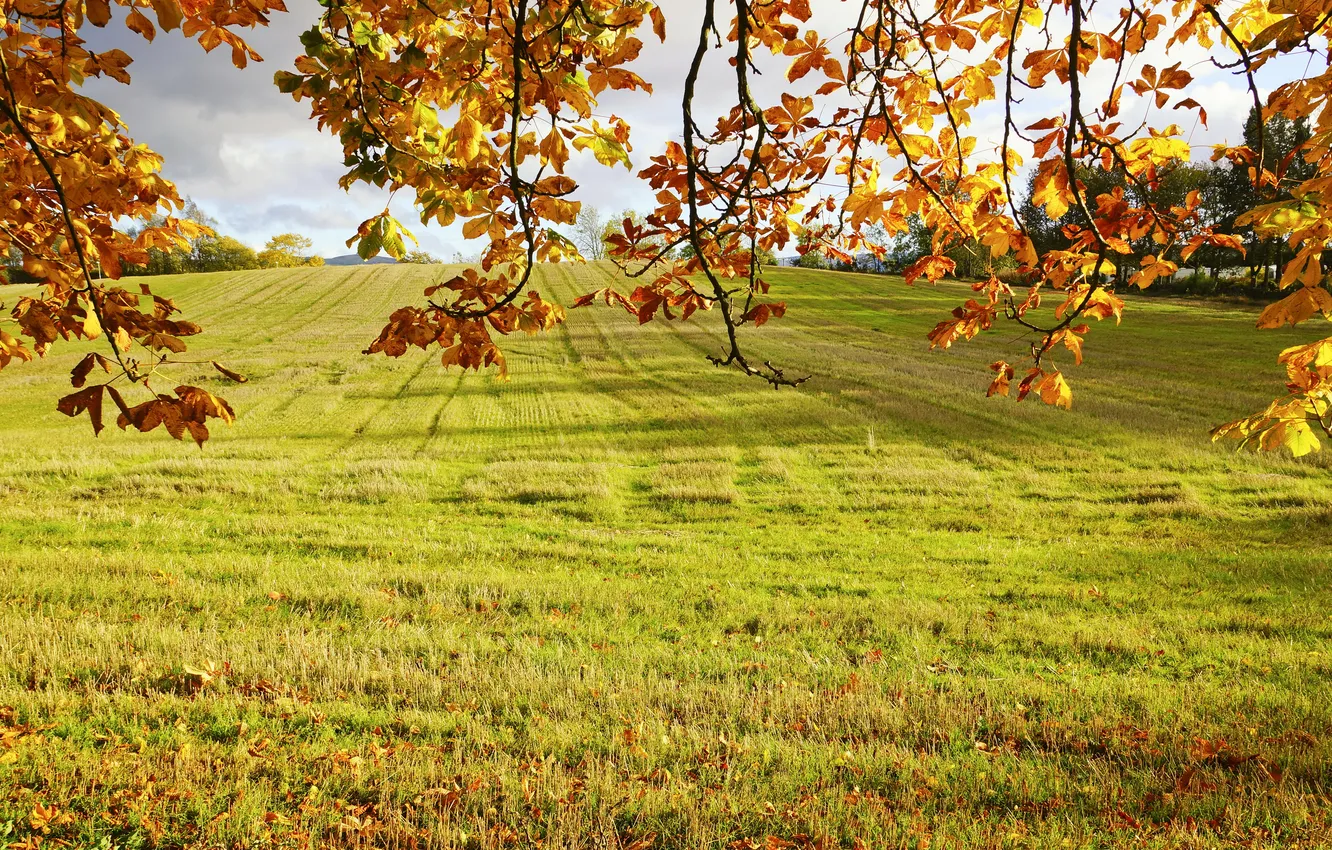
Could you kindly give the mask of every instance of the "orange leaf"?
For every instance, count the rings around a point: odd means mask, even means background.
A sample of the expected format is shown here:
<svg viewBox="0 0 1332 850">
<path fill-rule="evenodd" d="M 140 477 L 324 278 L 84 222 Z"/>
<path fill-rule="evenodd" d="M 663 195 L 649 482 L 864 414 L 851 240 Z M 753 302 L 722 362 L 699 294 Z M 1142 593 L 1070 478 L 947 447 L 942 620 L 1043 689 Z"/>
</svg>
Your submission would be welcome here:
<svg viewBox="0 0 1332 850">
<path fill-rule="evenodd" d="M 1044 403 L 1067 409 L 1071 407 L 1072 397 L 1071 390 L 1059 370 L 1055 370 L 1046 376 L 1040 387 L 1040 397 Z"/>
<path fill-rule="evenodd" d="M 990 369 L 997 373 L 987 392 L 987 397 L 998 395 L 1009 396 L 1010 382 L 1014 375 L 1014 368 L 1003 360 L 991 364 Z"/>
<path fill-rule="evenodd" d="M 928 255 L 921 258 L 903 270 L 902 274 L 907 285 L 913 285 L 916 279 L 923 276 L 931 283 L 935 282 L 956 269 L 956 262 L 948 257 L 932 255 Z"/>
<path fill-rule="evenodd" d="M 1294 326 L 1320 312 L 1326 315 L 1332 316 L 1332 295 L 1322 288 L 1305 286 L 1283 299 L 1268 306 L 1262 313 L 1257 322 L 1257 327 L 1261 329 L 1279 328 L 1286 324 Z"/>
</svg>

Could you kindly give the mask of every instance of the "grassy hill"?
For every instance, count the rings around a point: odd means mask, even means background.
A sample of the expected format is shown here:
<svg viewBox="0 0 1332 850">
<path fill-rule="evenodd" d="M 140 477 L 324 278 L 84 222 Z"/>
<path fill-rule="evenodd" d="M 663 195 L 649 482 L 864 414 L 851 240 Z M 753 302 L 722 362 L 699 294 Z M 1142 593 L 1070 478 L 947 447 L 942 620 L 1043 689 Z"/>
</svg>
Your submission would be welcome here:
<svg viewBox="0 0 1332 850">
<path fill-rule="evenodd" d="M 556 333 L 508 343 L 512 382 L 442 371 L 434 354 L 375 360 L 359 355 L 393 307 L 413 302 L 436 267 L 375 266 L 202 275 L 154 281 L 208 329 L 192 350 L 251 375 L 248 385 L 224 388 L 241 418 L 200 450 L 159 435 L 92 434 L 53 410 L 79 347 L 0 375 L 0 839 L 104 847 L 888 847 L 1325 846 L 1332 779 L 1331 452 L 1310 460 L 1244 456 L 1207 442 L 1207 427 L 1263 405 L 1281 386 L 1275 353 L 1326 328 L 1254 333 L 1252 311 L 1224 305 L 1135 300 L 1123 327 L 1096 327 L 1074 379 L 1073 411 L 984 399 L 985 364 L 1026 344 L 1014 328 L 948 352 L 927 352 L 923 334 L 967 292 L 958 285 L 910 289 L 893 279 L 778 269 L 771 280 L 791 312 L 749 338 L 752 353 L 815 378 L 799 391 L 779 391 L 702 361 L 719 340 L 712 318 L 642 327 L 609 308 L 576 310 Z M 609 266 L 543 268 L 540 292 L 566 302 L 614 277 Z M 224 389 L 204 367 L 180 380 Z"/>
</svg>

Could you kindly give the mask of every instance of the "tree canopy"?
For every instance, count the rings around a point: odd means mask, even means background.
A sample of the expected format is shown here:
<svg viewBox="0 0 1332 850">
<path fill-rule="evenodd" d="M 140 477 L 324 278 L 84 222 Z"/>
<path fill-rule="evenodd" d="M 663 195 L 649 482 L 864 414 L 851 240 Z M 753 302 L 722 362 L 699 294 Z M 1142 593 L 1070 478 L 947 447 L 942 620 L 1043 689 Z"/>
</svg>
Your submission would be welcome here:
<svg viewBox="0 0 1332 850">
<path fill-rule="evenodd" d="M 1277 327 L 1332 313 L 1321 256 L 1332 233 L 1332 15 L 1324 0 L 1147 0 L 1111 6 L 1079 0 L 855 0 L 843 31 L 817 33 L 809 0 L 701 0 L 702 15 L 683 67 L 677 136 L 635 173 L 655 193 L 656 208 L 609 239 L 609 254 L 637 281 L 633 289 L 590 292 L 573 304 L 617 304 L 642 322 L 714 313 L 725 328 L 725 344 L 708 359 L 784 387 L 806 380 L 750 355 L 749 329 L 783 316 L 758 257 L 793 244 L 847 263 L 865 251 L 882 258 L 915 221 L 928 235 L 931 250 L 903 270 L 908 284 L 953 272 L 962 246 L 992 272 L 1003 259 L 1031 283 L 1016 289 L 993 273 L 928 335 L 931 347 L 949 347 L 1006 321 L 1030 335 L 1024 363 L 995 362 L 989 391 L 1069 407 L 1074 396 L 1062 367 L 1080 362 L 1091 321 L 1120 320 L 1126 307 L 1115 286 L 1149 288 L 1201 249 L 1249 250 L 1235 226 L 1286 247 L 1279 285 L 1291 293 L 1264 310 L 1258 327 Z M 366 352 L 393 356 L 438 346 L 444 366 L 505 371 L 502 336 L 552 328 L 566 313 L 530 287 L 536 264 L 582 258 L 560 227 L 577 225 L 580 209 L 570 158 L 589 155 L 604 167 L 633 169 L 630 126 L 596 108 L 606 90 L 651 92 L 653 84 L 634 70 L 643 30 L 664 41 L 669 10 L 647 0 L 386 0 L 324 0 L 320 22 L 301 37 L 305 53 L 274 80 L 343 144 L 342 187 L 362 183 L 413 198 L 423 223 L 460 224 L 466 238 L 484 240 L 479 266 L 430 286 L 419 303 L 397 309 Z M 74 393 L 58 402 L 63 413 L 88 414 L 99 431 L 104 394 L 118 407 L 120 426 L 207 438 L 206 420 L 234 416 L 224 400 L 195 386 L 160 392 L 155 384 L 199 326 L 179 318 L 171 301 L 109 284 L 94 275 L 96 264 L 112 279 L 155 249 L 186 248 L 199 233 L 153 151 L 132 141 L 116 112 L 80 93 L 81 81 L 101 75 L 129 84 L 127 53 L 89 51 L 80 32 L 113 23 L 109 0 L 6 0 L 0 53 L 0 254 L 17 247 L 25 272 L 46 283 L 41 295 L 20 297 L 0 334 L 0 368 L 43 354 L 60 339 L 105 337 L 112 357 L 90 353 L 73 372 Z M 1306 136 L 1286 151 L 1259 132 L 1214 149 L 1211 158 L 1247 175 L 1253 196 L 1226 227 L 1203 218 L 1201 191 L 1168 192 L 1168 178 L 1194 157 L 1183 124 L 1206 123 L 1209 103 L 1173 51 L 1194 45 L 1212 53 L 1215 65 L 1233 73 L 1262 119 L 1310 117 Z M 1307 453 L 1332 433 L 1331 338 L 1282 351 L 1290 391 L 1260 413 L 1215 430 L 1252 447 Z M 147 38 L 177 28 L 209 51 L 226 44 L 238 67 L 258 58 L 237 33 L 285 10 L 281 0 L 116 0 L 126 11 L 114 20 Z M 365 220 L 351 240 L 361 255 L 405 256 L 412 233 L 386 210 Z M 1024 221 L 1014 187 L 1029 172 L 1032 202 L 1060 227 L 1060 243 L 1041 245 Z M 753 80 L 776 70 L 788 90 L 763 103 Z M 699 90 L 732 98 L 718 114 L 701 114 Z M 1046 118 L 1018 121 L 1014 105 L 1040 98 Z M 148 399 L 132 406 L 116 385 L 146 389 Z M 95 366 L 112 373 L 109 382 L 84 387 Z M 131 236 L 115 227 L 123 218 L 148 222 Z"/>
<path fill-rule="evenodd" d="M 200 232 L 188 240 L 188 247 L 151 248 L 147 250 L 147 261 L 140 265 L 124 260 L 121 271 L 125 275 L 156 275 L 290 267 L 301 265 L 322 265 L 322 258 L 301 256 L 302 251 L 308 252 L 312 245 L 311 239 L 289 232 L 270 239 L 264 251 L 258 253 L 237 239 L 217 232 L 218 222 L 204 211 L 190 198 L 186 198 L 179 216 L 199 226 Z M 136 237 L 145 229 L 165 226 L 168 218 L 160 213 L 127 229 L 127 236 Z"/>
<path fill-rule="evenodd" d="M 258 253 L 257 260 L 260 266 L 266 268 L 286 268 L 302 266 L 322 266 L 324 262 L 322 257 L 310 255 L 314 244 L 309 238 L 295 233 L 283 233 L 270 238 L 266 244 L 264 250 Z"/>
</svg>

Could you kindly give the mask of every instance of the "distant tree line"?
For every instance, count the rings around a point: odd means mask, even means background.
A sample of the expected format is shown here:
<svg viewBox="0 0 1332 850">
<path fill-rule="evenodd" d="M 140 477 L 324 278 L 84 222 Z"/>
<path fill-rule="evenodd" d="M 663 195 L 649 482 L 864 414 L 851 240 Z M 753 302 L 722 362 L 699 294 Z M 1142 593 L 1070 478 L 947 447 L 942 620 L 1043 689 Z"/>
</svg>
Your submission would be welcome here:
<svg viewBox="0 0 1332 850">
<path fill-rule="evenodd" d="M 1199 192 L 1201 223 L 1243 238 L 1246 252 L 1206 244 L 1185 261 L 1179 250 L 1185 245 L 1176 245 L 1167 257 L 1181 266 L 1172 280 L 1158 280 L 1145 293 L 1166 294 L 1200 294 L 1250 293 L 1262 296 L 1277 292 L 1276 272 L 1292 254 L 1282 240 L 1261 237 L 1249 226 L 1236 225 L 1236 218 L 1266 200 L 1289 200 L 1289 192 L 1262 200 L 1246 169 L 1205 163 L 1180 163 L 1162 174 L 1152 187 L 1141 187 L 1119 172 L 1083 171 L 1078 174 L 1092 196 L 1122 194 L 1131 207 L 1183 205 L 1190 192 Z M 1259 150 L 1260 138 L 1268 163 L 1285 163 L 1285 186 L 1311 178 L 1313 168 L 1299 153 L 1311 135 L 1308 120 L 1275 116 L 1264 125 L 1252 108 L 1244 125 L 1244 145 Z M 1043 207 L 1032 202 L 1034 174 L 1018 212 L 1039 253 L 1067 248 L 1071 241 L 1063 230 L 1067 225 L 1090 226 L 1080 209 L 1072 208 L 1060 221 L 1051 221 Z M 879 271 L 897 272 L 930 252 L 931 233 L 918 218 L 912 217 L 908 231 L 897 237 Z M 969 241 L 947 252 L 957 265 L 956 277 L 979 278 L 991 272 L 990 250 Z M 1121 287 L 1138 268 L 1143 256 L 1160 250 L 1147 236 L 1130 242 L 1131 253 L 1116 257 L 1116 283 Z M 1016 277 L 1014 260 L 1007 256 L 993 264 L 1000 277 Z"/>
<path fill-rule="evenodd" d="M 396 261 L 401 264 L 420 264 L 424 265 L 437 264 L 441 264 L 441 260 L 428 252 L 421 250 L 407 252 L 402 258 Z"/>
<path fill-rule="evenodd" d="M 1092 196 L 1122 192 L 1130 206 L 1183 205 L 1190 192 L 1200 192 L 1202 223 L 1213 225 L 1218 232 L 1241 236 L 1246 252 L 1206 245 L 1184 262 L 1180 251 L 1184 244 L 1176 245 L 1167 257 L 1182 267 L 1172 280 L 1159 280 L 1145 293 L 1202 295 L 1246 293 L 1262 296 L 1278 291 L 1277 271 L 1291 258 L 1291 250 L 1282 240 L 1258 236 L 1251 227 L 1235 225 L 1238 216 L 1262 202 L 1246 168 L 1182 162 L 1166 172 L 1150 187 L 1141 187 L 1118 172 L 1085 169 L 1078 174 Z M 1278 114 L 1263 125 L 1257 112 L 1251 109 L 1244 128 L 1244 144 L 1256 150 L 1261 142 L 1269 163 L 1285 163 L 1285 186 L 1312 178 L 1313 167 L 1300 155 L 1301 147 L 1312 137 L 1306 118 L 1292 120 Z M 799 267 L 887 273 L 896 273 L 931 252 L 932 233 L 917 216 L 908 220 L 908 231 L 891 241 L 887 256 L 880 261 L 867 254 L 850 263 L 831 261 L 815 250 L 802 254 L 796 263 Z M 1028 182 L 1019 215 L 1039 254 L 1067 248 L 1071 241 L 1063 232 L 1067 225 L 1090 226 L 1076 206 L 1057 222 L 1049 219 L 1043 207 L 1032 202 L 1034 173 Z M 1016 263 L 1010 256 L 992 262 L 988 248 L 969 240 L 946 253 L 957 265 L 955 277 L 976 280 L 994 271 L 1017 282 Z M 1116 280 L 1120 287 L 1137 269 L 1143 256 L 1160 250 L 1146 237 L 1130 243 L 1131 253 L 1116 258 Z M 1284 192 L 1269 200 L 1289 200 L 1290 194 Z"/>
<path fill-rule="evenodd" d="M 233 237 L 217 233 L 218 222 L 206 213 L 191 199 L 187 198 L 185 206 L 178 217 L 193 221 L 208 228 L 208 232 L 192 240 L 189 249 L 168 251 L 156 248 L 150 249 L 148 262 L 143 265 L 125 265 L 125 275 L 154 275 L 310 266 L 323 266 L 323 258 L 312 253 L 313 244 L 310 239 L 295 233 L 283 233 L 270 238 L 262 251 L 256 251 Z M 132 227 L 128 232 L 133 236 L 146 226 L 161 226 L 164 217 L 158 216 L 148 222 Z"/>
<path fill-rule="evenodd" d="M 1168 257 L 1183 269 L 1171 280 L 1158 280 L 1147 293 L 1204 295 L 1244 292 L 1260 295 L 1277 291 L 1277 273 L 1292 253 L 1281 240 L 1261 237 L 1250 227 L 1237 226 L 1236 219 L 1261 201 L 1246 167 L 1180 162 L 1147 188 L 1127 179 L 1122 172 L 1085 169 L 1078 174 L 1093 196 L 1122 192 L 1130 206 L 1181 205 L 1193 190 L 1200 194 L 1202 223 L 1213 225 L 1218 232 L 1239 235 L 1246 245 L 1246 254 L 1213 245 L 1200 248 L 1185 263 L 1176 245 Z M 151 275 L 324 265 L 323 257 L 312 254 L 313 241 L 294 232 L 276 235 L 258 252 L 233 237 L 216 233 L 217 222 L 189 198 L 180 216 L 206 226 L 210 232 L 193 240 L 188 251 L 150 250 L 146 266 L 125 265 L 126 275 Z M 1250 109 L 1244 128 L 1244 144 L 1258 150 L 1260 142 L 1269 162 L 1285 163 L 1285 184 L 1295 184 L 1310 178 L 1314 167 L 1299 154 L 1312 135 L 1307 118 L 1272 117 L 1264 126 L 1256 110 Z M 917 216 L 909 218 L 907 231 L 890 240 L 888 252 L 881 260 L 866 253 L 849 262 L 830 260 L 817 250 L 801 251 L 794 265 L 805 268 L 885 273 L 896 273 L 932 251 L 932 233 Z M 606 218 L 595 208 L 584 203 L 573 229 L 573 240 L 588 260 L 606 259 L 610 240 L 624 232 L 624 221 L 643 225 L 643 215 L 629 208 Z M 1032 202 L 1034 173 L 1018 211 L 1038 253 L 1067 248 L 1071 241 L 1063 230 L 1068 225 L 1089 226 L 1076 206 L 1057 222 L 1049 219 L 1043 207 Z M 955 277 L 976 280 L 994 271 L 1017 282 L 1016 263 L 1010 255 L 993 261 L 987 248 L 970 240 L 946 252 L 956 264 Z M 1147 237 L 1130 243 L 1131 253 L 1117 258 L 1116 274 L 1120 285 L 1135 271 L 1143 255 L 1159 250 Z M 0 260 L 16 283 L 25 279 L 16 252 Z M 399 260 L 405 263 L 434 264 L 442 261 L 425 251 L 414 251 Z M 759 262 L 767 266 L 778 263 L 771 251 L 760 250 Z M 868 234 L 872 241 L 887 242 L 881 232 Z M 452 259 L 456 263 L 470 260 L 457 252 Z M 686 246 L 674 253 L 687 257 L 691 249 Z M 147 224 L 161 226 L 161 216 Z M 1287 192 L 1271 200 L 1290 199 Z M 128 231 L 135 236 L 142 225 Z"/>
<path fill-rule="evenodd" d="M 1213 226 L 1217 232 L 1240 236 L 1245 246 L 1245 253 L 1217 246 L 1203 246 L 1186 261 L 1181 256 L 1182 244 L 1176 245 L 1166 257 L 1182 267 L 1172 280 L 1158 280 L 1146 293 L 1207 295 L 1241 291 L 1263 296 L 1278 291 L 1278 271 L 1293 255 L 1283 240 L 1261 237 L 1252 227 L 1236 225 L 1237 218 L 1261 203 L 1292 198 L 1283 188 L 1274 197 L 1261 193 L 1251 180 L 1248 168 L 1206 163 L 1181 163 L 1163 175 L 1156 185 L 1144 191 L 1120 174 L 1097 170 L 1079 175 L 1093 196 L 1121 191 L 1132 206 L 1143 206 L 1149 202 L 1165 206 L 1183 205 L 1191 192 L 1199 192 L 1202 223 Z M 1244 144 L 1256 150 L 1263 149 L 1267 163 L 1284 167 L 1282 186 L 1295 185 L 1314 176 L 1314 168 L 1300 153 L 1312 135 L 1306 118 L 1292 120 L 1279 114 L 1263 124 L 1257 111 L 1251 108 L 1244 127 Z M 1068 246 L 1062 227 L 1070 223 L 1087 226 L 1082 212 L 1074 207 L 1059 223 L 1049 221 L 1042 208 L 1032 203 L 1030 189 L 1020 212 L 1039 253 Z M 1137 269 L 1143 255 L 1160 250 L 1147 237 L 1129 242 L 1133 252 L 1117 259 L 1117 284 L 1122 285 Z"/>
</svg>

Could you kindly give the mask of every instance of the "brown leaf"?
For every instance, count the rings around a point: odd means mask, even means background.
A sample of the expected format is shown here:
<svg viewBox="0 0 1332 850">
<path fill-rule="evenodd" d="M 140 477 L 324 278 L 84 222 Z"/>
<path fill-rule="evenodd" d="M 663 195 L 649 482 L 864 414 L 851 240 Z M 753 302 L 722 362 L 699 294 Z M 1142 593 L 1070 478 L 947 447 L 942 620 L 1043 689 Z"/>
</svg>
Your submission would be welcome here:
<svg viewBox="0 0 1332 850">
<path fill-rule="evenodd" d="M 164 395 L 132 407 L 121 407 L 122 411 L 117 421 L 118 426 L 123 430 L 132 425 L 139 431 L 145 433 L 154 429 L 163 423 L 167 408 L 171 408 L 172 399 Z"/>
<path fill-rule="evenodd" d="M 106 391 L 111 397 L 113 402 L 120 411 L 122 415 L 128 414 L 129 410 L 122 396 L 114 386 L 105 385 Z"/>
<path fill-rule="evenodd" d="M 208 417 L 218 417 L 228 424 L 234 421 L 235 415 L 229 404 L 223 399 L 197 387 L 183 385 L 175 388 L 175 392 L 179 396 L 183 414 L 187 414 L 186 417 L 202 423 Z"/>
<path fill-rule="evenodd" d="M 108 374 L 111 370 L 109 361 L 99 353 L 89 353 L 71 370 L 71 383 L 73 387 L 78 388 L 83 387 L 94 366 L 100 365 Z"/>
<path fill-rule="evenodd" d="M 192 420 L 183 420 L 184 426 L 199 447 L 202 447 L 204 443 L 208 440 L 210 435 L 207 427 L 205 423 Z"/>
<path fill-rule="evenodd" d="M 95 435 L 99 435 L 104 426 L 102 420 L 102 404 L 105 385 L 96 385 L 66 396 L 60 399 L 57 406 L 58 411 L 72 418 L 87 410 Z"/>
<path fill-rule="evenodd" d="M 186 351 L 186 345 L 179 339 L 172 335 L 161 333 L 151 333 L 141 339 L 141 343 L 151 349 L 159 351 L 165 349 L 177 354 Z"/>
</svg>

